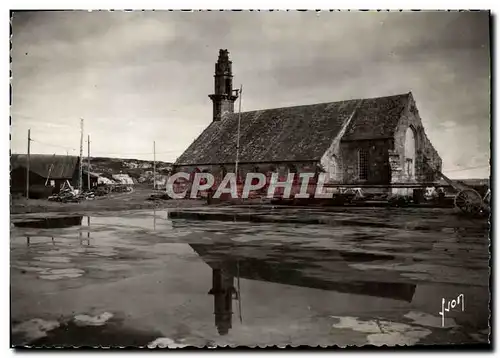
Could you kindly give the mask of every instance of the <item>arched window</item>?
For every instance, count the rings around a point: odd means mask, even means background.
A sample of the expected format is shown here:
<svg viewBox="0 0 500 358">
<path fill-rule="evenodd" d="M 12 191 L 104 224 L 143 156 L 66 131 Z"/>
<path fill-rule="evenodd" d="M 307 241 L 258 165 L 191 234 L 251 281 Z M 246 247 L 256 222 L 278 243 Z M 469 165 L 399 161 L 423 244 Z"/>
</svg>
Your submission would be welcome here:
<svg viewBox="0 0 500 358">
<path fill-rule="evenodd" d="M 330 165 L 330 175 L 331 179 L 336 180 L 338 180 L 339 170 L 338 160 L 336 156 L 334 155 L 332 155 Z"/>
<path fill-rule="evenodd" d="M 412 179 L 415 175 L 416 146 L 415 132 L 412 127 L 408 127 L 406 131 L 404 148 L 405 166 L 405 174 Z"/>
<path fill-rule="evenodd" d="M 358 178 L 361 180 L 367 180 L 368 178 L 368 168 L 369 170 L 368 163 L 368 153 L 369 152 L 364 149 L 359 149 L 358 152 Z"/>
</svg>

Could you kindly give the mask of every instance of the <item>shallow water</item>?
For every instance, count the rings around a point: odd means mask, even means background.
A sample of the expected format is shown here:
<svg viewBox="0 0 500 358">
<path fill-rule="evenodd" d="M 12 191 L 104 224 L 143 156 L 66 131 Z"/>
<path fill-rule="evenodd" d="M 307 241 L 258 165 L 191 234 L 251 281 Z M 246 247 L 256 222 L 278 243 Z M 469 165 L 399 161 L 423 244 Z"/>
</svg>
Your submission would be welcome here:
<svg viewBox="0 0 500 358">
<path fill-rule="evenodd" d="M 308 345 L 419 344 L 477 342 L 488 342 L 488 257 L 488 223 L 460 218 L 448 210 L 399 209 L 328 210 L 216 208 L 198 210 L 197 220 L 192 219 L 194 209 L 175 214 L 164 211 L 135 211 L 46 220 L 15 216 L 11 230 L 11 287 L 13 328 L 13 344 L 82 345 L 147 345 L 153 342 L 168 342 L 172 345 Z M 451 300 L 461 294 L 465 296 L 465 309 L 446 312 L 444 327 L 440 314 L 442 298 Z M 113 317 L 99 326 L 84 327 L 75 324 L 75 317 L 104 317 Z M 20 328 L 35 319 L 59 323 L 44 325 L 37 321 L 35 327 L 53 327 L 41 333 L 26 333 Z"/>
</svg>

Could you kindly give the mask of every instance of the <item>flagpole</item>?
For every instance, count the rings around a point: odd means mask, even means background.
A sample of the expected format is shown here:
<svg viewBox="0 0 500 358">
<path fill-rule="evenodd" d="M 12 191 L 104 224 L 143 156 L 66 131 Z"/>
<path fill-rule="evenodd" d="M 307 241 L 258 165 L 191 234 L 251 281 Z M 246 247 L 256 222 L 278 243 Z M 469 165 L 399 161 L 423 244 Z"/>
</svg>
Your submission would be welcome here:
<svg viewBox="0 0 500 358">
<path fill-rule="evenodd" d="M 236 153 L 235 170 L 236 180 L 238 180 L 238 168 L 239 156 L 240 136 L 241 113 L 242 90 L 242 85 L 240 85 L 239 96 L 239 112 L 238 117 L 237 136 Z"/>
</svg>

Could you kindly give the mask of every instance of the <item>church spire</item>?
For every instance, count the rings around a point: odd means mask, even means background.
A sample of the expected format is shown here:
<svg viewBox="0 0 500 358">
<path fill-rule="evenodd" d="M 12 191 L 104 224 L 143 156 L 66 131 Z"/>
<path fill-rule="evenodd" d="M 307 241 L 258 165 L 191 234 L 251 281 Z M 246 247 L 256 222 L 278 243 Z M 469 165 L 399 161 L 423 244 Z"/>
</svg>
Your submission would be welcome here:
<svg viewBox="0 0 500 358">
<path fill-rule="evenodd" d="M 215 64 L 214 87 L 214 94 L 209 95 L 209 97 L 213 103 L 213 121 L 220 121 L 225 113 L 234 113 L 234 103 L 238 96 L 233 90 L 232 77 L 232 63 L 229 59 L 229 52 L 223 48 L 219 52 L 218 62 Z"/>
</svg>

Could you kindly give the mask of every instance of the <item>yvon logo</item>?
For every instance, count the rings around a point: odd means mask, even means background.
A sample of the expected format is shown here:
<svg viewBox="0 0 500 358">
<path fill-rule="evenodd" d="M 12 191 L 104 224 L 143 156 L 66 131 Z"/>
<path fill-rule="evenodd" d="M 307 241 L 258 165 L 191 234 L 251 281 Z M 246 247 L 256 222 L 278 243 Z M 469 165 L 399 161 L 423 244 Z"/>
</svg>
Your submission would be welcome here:
<svg viewBox="0 0 500 358">
<path fill-rule="evenodd" d="M 460 308 L 463 313 L 464 309 L 465 309 L 464 294 L 459 294 L 455 299 L 447 301 L 445 298 L 442 298 L 442 303 L 441 301 L 442 308 L 440 312 L 439 313 L 442 317 L 442 325 L 444 328 L 445 324 L 445 312 L 450 312 L 450 309 L 455 309 L 455 307 L 458 311 Z"/>
</svg>

